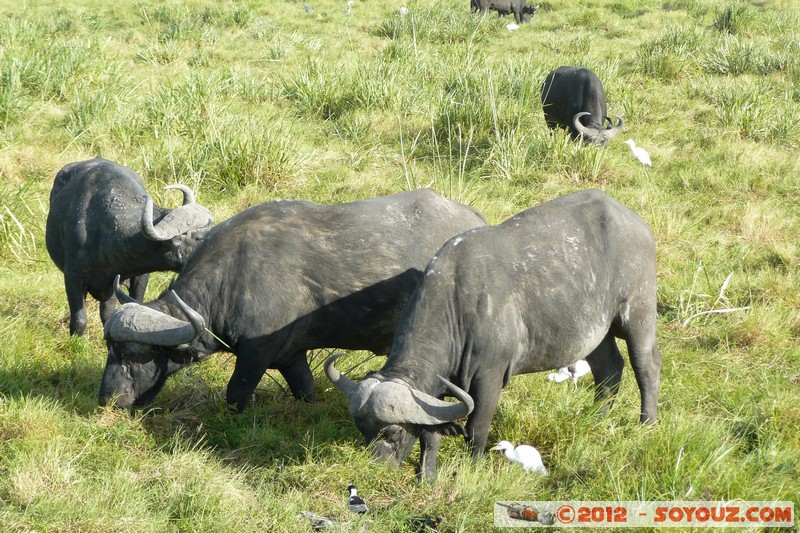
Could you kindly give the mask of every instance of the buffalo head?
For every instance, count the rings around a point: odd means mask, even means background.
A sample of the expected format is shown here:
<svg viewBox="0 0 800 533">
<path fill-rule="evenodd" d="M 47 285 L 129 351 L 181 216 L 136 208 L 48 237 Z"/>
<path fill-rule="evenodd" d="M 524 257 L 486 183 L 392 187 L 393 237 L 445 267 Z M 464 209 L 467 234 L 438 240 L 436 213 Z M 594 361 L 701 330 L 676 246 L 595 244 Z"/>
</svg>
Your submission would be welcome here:
<svg viewBox="0 0 800 533">
<path fill-rule="evenodd" d="M 540 7 L 539 3 L 533 6 L 526 4 L 524 4 L 521 9 L 521 13 L 520 14 L 522 22 L 530 22 L 531 18 L 536 12 Z"/>
<path fill-rule="evenodd" d="M 108 348 L 108 357 L 100 388 L 99 401 L 102 406 L 111 402 L 120 407 L 140 406 L 149 403 L 162 388 L 168 376 L 196 359 L 195 352 L 189 344 L 205 330 L 205 322 L 202 316 L 191 308 L 173 291 L 168 294 L 188 319 L 187 321 L 172 316 L 148 305 L 142 304 L 121 292 L 118 275 L 114 283 L 115 292 L 122 306 L 116 309 L 105 323 L 104 334 Z"/>
<path fill-rule="evenodd" d="M 456 403 L 444 401 L 401 382 L 385 380 L 372 374 L 358 384 L 343 375 L 334 367 L 335 360 L 343 354 L 339 353 L 328 358 L 325 363 L 325 372 L 330 381 L 348 400 L 349 410 L 355 421 L 356 426 L 365 438 L 367 444 L 371 443 L 373 456 L 395 466 L 400 465 L 410 453 L 416 439 L 423 429 L 447 425 L 469 414 L 475 406 L 469 394 L 441 376 L 437 376 L 460 401 Z"/>
<path fill-rule="evenodd" d="M 593 144 L 604 145 L 622 130 L 624 123 L 622 117 L 615 115 L 617 122 L 615 126 L 609 117 L 604 117 L 604 123 L 608 122 L 609 126 L 607 127 L 603 124 L 598 124 L 592 120 L 587 127 L 581 121 L 581 117 L 589 115 L 591 118 L 591 113 L 587 112 L 579 112 L 573 118 L 573 125 L 575 128 L 586 141 Z"/>
<path fill-rule="evenodd" d="M 195 202 L 195 196 L 191 189 L 183 185 L 178 184 L 165 187 L 165 189 L 177 189 L 183 193 L 183 205 L 168 212 L 159 222 L 154 224 L 153 217 L 153 200 L 149 195 L 146 197 L 140 220 L 140 231 L 147 239 L 160 242 L 170 242 L 179 262 L 186 260 L 184 250 L 193 250 L 197 243 L 214 224 L 213 216 L 207 208 Z"/>
</svg>

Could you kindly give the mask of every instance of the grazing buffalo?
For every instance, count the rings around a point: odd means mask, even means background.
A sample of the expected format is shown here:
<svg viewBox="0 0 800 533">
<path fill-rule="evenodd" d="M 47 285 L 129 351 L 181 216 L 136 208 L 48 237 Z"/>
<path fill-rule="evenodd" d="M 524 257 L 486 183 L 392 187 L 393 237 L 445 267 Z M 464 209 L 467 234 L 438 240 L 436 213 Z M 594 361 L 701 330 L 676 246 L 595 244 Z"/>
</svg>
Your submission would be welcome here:
<svg viewBox="0 0 800 533">
<path fill-rule="evenodd" d="M 213 223 L 212 214 L 204 207 L 195 203 L 193 191 L 181 185 L 167 187 L 180 189 L 184 195 L 183 206 L 173 210 L 155 206 L 144 188 L 141 178 L 131 169 L 101 158 L 69 163 L 57 173 L 50 195 L 50 208 L 46 223 L 46 246 L 52 260 L 63 273 L 70 312 L 70 335 L 83 335 L 87 322 L 85 302 L 87 292 L 100 302 L 100 318 L 105 323 L 115 306 L 113 280 L 118 273 L 123 280 L 129 280 L 132 294 L 143 297 L 150 272 L 168 270 L 178 271 L 186 258 Z"/>
<path fill-rule="evenodd" d="M 527 4 L 525 0 L 471 0 L 471 11 L 476 12 L 476 11 L 485 12 L 489 10 L 493 10 L 497 12 L 499 16 L 505 16 L 513 13 L 517 23 L 530 22 L 531 18 L 539 8 L 539 5 L 531 6 Z"/>
<path fill-rule="evenodd" d="M 592 190 L 575 193 L 543 204 L 516 215 L 499 226 L 474 229 L 449 240 L 432 259 L 406 309 L 384 367 L 357 383 L 340 374 L 333 364 L 338 354 L 326 360 L 325 370 L 329 379 L 348 399 L 350 411 L 376 457 L 397 465 L 408 457 L 416 437 L 420 437 L 421 453 L 420 473 L 424 477 L 434 477 L 441 435 L 463 431 L 456 421 L 467 414 L 466 437 L 475 456 L 483 453 L 500 393 L 513 375 L 543 371 L 571 364 L 584 357 L 592 368 L 600 410 L 607 410 L 620 384 L 623 362 L 614 337 L 625 338 L 641 396 L 641 423 L 653 423 L 656 418 L 661 358 L 656 343 L 656 261 L 653 234 L 642 218 L 600 191 Z M 441 399 L 446 393 L 460 399 L 454 404 Z"/>
<path fill-rule="evenodd" d="M 314 384 L 306 354 L 307 350 L 328 347 L 369 350 L 381 354 L 387 353 L 404 308 L 414 290 L 429 259 L 448 238 L 472 228 L 485 225 L 485 217 L 471 208 L 442 197 L 428 188 L 374 199 L 335 205 L 321 205 L 304 201 L 272 201 L 253 206 L 211 230 L 170 286 L 158 299 L 145 305 L 130 300 L 114 312 L 104 327 L 109 353 L 99 395 L 101 405 L 113 399 L 118 406 L 145 405 L 155 397 L 171 373 L 224 348 L 236 354 L 235 368 L 227 388 L 227 403 L 242 411 L 268 367 L 281 371 L 296 399 L 314 400 Z"/>
<path fill-rule="evenodd" d="M 558 126 L 568 129 L 573 139 L 581 137 L 594 144 L 604 144 L 622 130 L 624 123 L 622 117 L 616 116 L 618 123 L 614 125 L 608 116 L 606 98 L 601 81 L 594 72 L 584 67 L 561 66 L 548 74 L 541 88 L 541 99 L 546 122 L 549 128 L 553 129 Z M 604 127 L 605 122 L 609 122 L 609 128 Z"/>
</svg>

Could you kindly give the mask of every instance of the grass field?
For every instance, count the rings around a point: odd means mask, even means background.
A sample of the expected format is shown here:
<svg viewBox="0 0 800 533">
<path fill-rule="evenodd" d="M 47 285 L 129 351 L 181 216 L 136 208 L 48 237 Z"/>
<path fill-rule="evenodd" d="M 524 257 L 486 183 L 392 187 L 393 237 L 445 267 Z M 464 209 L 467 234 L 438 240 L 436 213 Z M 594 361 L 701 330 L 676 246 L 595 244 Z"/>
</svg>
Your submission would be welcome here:
<svg viewBox="0 0 800 533">
<path fill-rule="evenodd" d="M 314 12 L 307 15 L 300 0 L 80 1 L 0 2 L 0 529 L 6 531 L 310 531 L 297 517 L 303 509 L 345 523 L 344 530 L 411 531 L 412 516 L 440 516 L 442 531 L 492 531 L 494 500 L 800 500 L 800 151 L 800 10 L 795 0 L 652 0 L 544 1 L 531 23 L 512 33 L 505 29 L 510 19 L 470 14 L 467 0 L 356 0 L 348 17 L 343 0 L 307 0 Z M 66 163 L 98 154 L 139 171 L 158 202 L 175 201 L 160 188 L 177 181 L 192 186 L 220 222 L 252 204 L 280 197 L 341 202 L 426 186 L 480 209 L 495 224 L 528 207 L 578 189 L 600 188 L 641 214 L 654 230 L 658 247 L 658 336 L 664 361 L 658 425 L 643 428 L 638 421 L 639 393 L 628 365 L 618 399 L 608 417 L 591 417 L 592 392 L 588 377 L 576 389 L 547 382 L 544 373 L 515 377 L 502 395 L 489 440 L 524 441 L 539 447 L 551 476 L 530 476 L 494 454 L 473 462 L 460 438 L 444 440 L 437 483 L 417 485 L 412 460 L 397 470 L 372 462 L 342 398 L 317 369 L 318 403 L 296 403 L 272 380 L 263 380 L 252 406 L 239 416 L 227 414 L 223 395 L 234 357 L 223 353 L 172 378 L 149 412 L 130 413 L 97 407 L 97 395 L 106 355 L 96 303 L 90 304 L 87 336 L 69 339 L 63 278 L 44 250 L 44 226 L 53 176 Z M 588 66 L 604 80 L 611 115 L 623 115 L 627 128 L 605 148 L 578 147 L 544 125 L 538 89 L 548 71 L 565 64 Z M 372 509 L 361 521 L 347 515 L 345 486 L 355 482 Z M 622 141 L 630 137 L 650 152 L 654 167 L 644 170 Z M 152 276 L 148 296 L 155 297 L 170 279 L 166 274 Z M 352 353 L 341 365 L 355 364 L 367 354 Z M 379 368 L 380 357 L 361 368 Z"/>
</svg>

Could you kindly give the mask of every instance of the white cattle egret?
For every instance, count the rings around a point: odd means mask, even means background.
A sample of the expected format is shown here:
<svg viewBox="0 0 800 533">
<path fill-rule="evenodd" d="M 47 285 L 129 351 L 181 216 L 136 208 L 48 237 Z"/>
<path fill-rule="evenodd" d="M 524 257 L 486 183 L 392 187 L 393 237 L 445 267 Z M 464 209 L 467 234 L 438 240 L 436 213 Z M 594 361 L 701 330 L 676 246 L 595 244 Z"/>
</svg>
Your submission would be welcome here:
<svg viewBox="0 0 800 533">
<path fill-rule="evenodd" d="M 400 16 L 404 16 L 408 14 L 409 10 L 404 6 L 402 6 L 396 11 L 398 12 Z"/>
<path fill-rule="evenodd" d="M 636 146 L 634 141 L 631 139 L 629 139 L 624 142 L 629 145 L 631 151 L 635 158 L 641 163 L 648 166 L 652 166 L 652 162 L 648 153 L 645 149 Z"/>
<path fill-rule="evenodd" d="M 559 383 L 571 378 L 575 386 L 577 386 L 577 380 L 581 377 L 589 373 L 591 370 L 588 364 L 585 360 L 581 359 L 566 367 L 562 367 L 555 373 L 548 374 L 547 379 Z"/>
<path fill-rule="evenodd" d="M 571 378 L 572 374 L 569 372 L 568 367 L 560 367 L 557 372 L 548 374 L 547 379 L 550 381 L 554 381 L 557 383 L 564 381 Z"/>
<path fill-rule="evenodd" d="M 540 453 L 533 446 L 527 445 L 520 445 L 515 448 L 510 442 L 504 440 L 500 442 L 490 450 L 493 451 L 502 451 L 507 459 L 512 462 L 520 464 L 527 472 L 535 472 L 543 475 L 547 475 L 547 471 L 543 464 Z"/>
<path fill-rule="evenodd" d="M 574 384 L 577 384 L 577 380 L 581 377 L 591 372 L 591 369 L 587 361 L 582 359 L 575 362 L 574 364 L 567 367 L 572 376 Z"/>
<path fill-rule="evenodd" d="M 515 31 L 519 29 L 520 27 L 518 24 L 514 23 L 509 23 L 506 27 L 508 31 Z"/>
<path fill-rule="evenodd" d="M 357 495 L 357 490 L 355 485 L 351 484 L 348 487 L 349 492 L 348 503 L 348 507 L 351 512 L 358 514 L 365 514 L 367 511 L 367 506 L 362 498 Z"/>
</svg>

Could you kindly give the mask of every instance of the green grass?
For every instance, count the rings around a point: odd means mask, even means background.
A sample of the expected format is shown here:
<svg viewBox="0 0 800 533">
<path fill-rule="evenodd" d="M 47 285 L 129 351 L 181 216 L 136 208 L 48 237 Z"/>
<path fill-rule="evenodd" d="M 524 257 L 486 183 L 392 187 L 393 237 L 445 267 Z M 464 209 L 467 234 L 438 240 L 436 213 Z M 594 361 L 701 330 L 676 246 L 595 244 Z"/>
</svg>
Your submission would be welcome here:
<svg viewBox="0 0 800 533">
<path fill-rule="evenodd" d="M 303 531 L 300 510 L 328 516 L 352 530 L 409 531 L 411 516 L 441 516 L 443 531 L 492 531 L 494 500 L 800 500 L 800 207 L 800 111 L 799 13 L 793 1 L 715 2 L 710 0 L 545 2 L 530 24 L 513 33 L 504 28 L 510 19 L 470 14 L 466 0 L 411 0 L 405 18 L 389 0 L 356 1 L 348 18 L 340 0 L 315 0 L 308 16 L 301 1 L 29 2 L 23 11 L 10 2 L 0 4 L 0 398 L 0 523 L 4 531 Z M 482 210 L 494 224 L 530 206 L 578 189 L 601 188 L 644 216 L 655 232 L 658 248 L 658 336 L 664 360 L 659 423 L 652 428 L 637 425 L 639 396 L 630 368 L 626 369 L 619 398 L 607 417 L 591 416 L 591 385 L 556 386 L 540 374 L 514 377 L 501 398 L 489 439 L 536 444 L 551 474 L 548 478 L 528 476 L 496 455 L 472 461 L 461 439 L 447 438 L 442 446 L 439 482 L 420 486 L 415 481 L 413 460 L 396 470 L 371 461 L 341 397 L 316 368 L 319 402 L 299 405 L 272 380 L 264 378 L 252 406 L 240 417 L 227 414 L 223 392 L 234 361 L 224 353 L 171 378 L 152 411 L 132 414 L 97 407 L 96 397 L 106 355 L 95 302 L 89 308 L 90 325 L 85 338 L 69 339 L 63 279 L 44 250 L 44 226 L 52 178 L 64 164 L 97 154 L 137 169 L 160 202 L 176 202 L 159 189 L 172 182 L 186 183 L 221 221 L 254 203 L 281 197 L 340 202 L 428 186 Z M 591 67 L 604 81 L 611 115 L 623 115 L 627 130 L 605 148 L 575 146 L 564 133 L 546 130 L 538 90 L 547 72 L 563 63 Z M 344 488 L 354 481 L 374 510 L 360 522 L 347 515 Z M 655 165 L 645 172 L 622 143 L 629 136 L 649 151 Z M 152 276 L 149 297 L 165 288 L 169 274 Z M 367 354 L 353 353 L 342 364 L 355 364 Z M 380 357 L 355 372 L 380 367 Z"/>
</svg>

